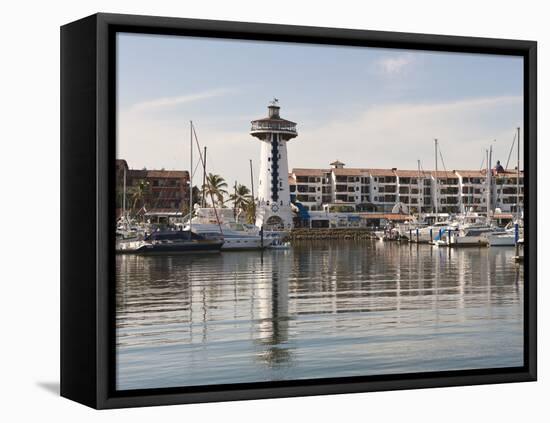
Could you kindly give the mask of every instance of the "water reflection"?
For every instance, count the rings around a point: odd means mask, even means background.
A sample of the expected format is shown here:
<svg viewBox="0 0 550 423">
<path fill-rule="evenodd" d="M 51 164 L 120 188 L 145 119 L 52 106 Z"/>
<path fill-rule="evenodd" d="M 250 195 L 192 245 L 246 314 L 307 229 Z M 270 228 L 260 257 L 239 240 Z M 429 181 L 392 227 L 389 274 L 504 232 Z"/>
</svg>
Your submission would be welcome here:
<svg viewBox="0 0 550 423">
<path fill-rule="evenodd" d="M 296 244 L 291 251 L 225 253 L 207 256 L 117 256 L 117 387 L 127 389 L 343 376 L 522 365 L 523 269 L 512 262 L 513 248 L 436 249 L 423 245 L 347 241 L 343 242 Z"/>
</svg>

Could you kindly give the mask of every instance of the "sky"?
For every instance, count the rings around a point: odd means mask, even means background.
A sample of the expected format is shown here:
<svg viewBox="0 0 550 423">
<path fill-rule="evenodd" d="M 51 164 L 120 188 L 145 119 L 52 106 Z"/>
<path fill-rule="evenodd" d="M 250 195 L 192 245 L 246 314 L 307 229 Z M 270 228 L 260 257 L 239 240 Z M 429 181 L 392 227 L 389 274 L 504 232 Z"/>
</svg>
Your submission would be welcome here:
<svg viewBox="0 0 550 423">
<path fill-rule="evenodd" d="M 222 175 L 231 186 L 235 181 L 250 186 L 249 159 L 253 161 L 254 175 L 258 174 L 261 142 L 249 135 L 250 121 L 267 116 L 267 106 L 274 97 L 278 98 L 282 117 L 297 122 L 298 137 L 287 143 L 289 168 L 328 168 L 330 162 L 339 159 L 348 167 L 416 169 L 418 159 L 425 170 L 434 168 L 434 138 L 438 139 L 446 169 L 480 169 L 487 148 L 492 145 L 494 162 L 499 159 L 506 164 L 516 129 L 523 121 L 523 58 L 508 56 L 414 51 L 409 50 L 230 40 L 175 36 L 134 34 L 119 34 L 117 41 L 117 158 L 126 159 L 131 169 L 189 169 L 189 122 L 193 120 L 200 144 L 208 148 L 207 171 Z M 509 167 L 514 167 L 516 154 L 513 152 Z"/>
</svg>

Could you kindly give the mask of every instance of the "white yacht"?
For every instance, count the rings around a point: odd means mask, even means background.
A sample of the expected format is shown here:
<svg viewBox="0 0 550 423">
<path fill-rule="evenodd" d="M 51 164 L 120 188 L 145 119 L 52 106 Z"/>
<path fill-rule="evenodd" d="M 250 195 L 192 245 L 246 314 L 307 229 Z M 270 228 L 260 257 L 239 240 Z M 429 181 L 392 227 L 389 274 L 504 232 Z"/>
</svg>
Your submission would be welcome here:
<svg viewBox="0 0 550 423">
<path fill-rule="evenodd" d="M 448 230 L 447 236 L 443 243 L 445 245 L 453 247 L 481 246 L 485 246 L 489 245 L 489 236 L 505 232 L 503 228 L 499 228 L 487 221 L 487 218 L 474 214 L 467 214 L 461 217 L 461 221 L 452 229 Z M 441 241 L 438 245 L 442 245 Z"/>
<path fill-rule="evenodd" d="M 272 241 L 271 237 L 266 235 L 262 236 L 256 226 L 235 221 L 233 209 L 225 208 L 216 209 L 212 208 L 205 208 L 195 207 L 195 215 L 191 220 L 191 227 L 192 231 L 205 237 L 211 239 L 221 238 L 224 242 L 221 250 L 236 250 L 259 249 L 264 248 L 270 245 Z M 187 230 L 191 229 L 187 221 L 183 229 Z"/>
<path fill-rule="evenodd" d="M 487 235 L 489 246 L 516 246 L 516 231 L 515 226 L 516 222 L 512 222 L 508 224 L 503 232 L 497 232 Z M 521 242 L 521 238 L 523 237 L 523 223 L 520 219 L 519 224 L 518 242 Z"/>
<path fill-rule="evenodd" d="M 488 242 L 490 246 L 515 246 L 515 234 L 507 231 L 506 232 L 489 234 L 487 237 Z"/>
</svg>

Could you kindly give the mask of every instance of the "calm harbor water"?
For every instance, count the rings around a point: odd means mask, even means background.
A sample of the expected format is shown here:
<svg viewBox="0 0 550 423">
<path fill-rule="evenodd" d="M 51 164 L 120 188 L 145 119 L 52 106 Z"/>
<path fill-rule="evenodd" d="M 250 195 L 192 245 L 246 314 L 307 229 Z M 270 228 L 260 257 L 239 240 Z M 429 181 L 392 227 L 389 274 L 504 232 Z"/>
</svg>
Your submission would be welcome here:
<svg viewBox="0 0 550 423">
<path fill-rule="evenodd" d="M 453 249 L 373 241 L 301 242 L 288 251 L 242 252 L 225 252 L 218 255 L 143 256 L 117 255 L 117 389 L 138 389 L 281 380 L 517 366 L 523 365 L 523 268 L 512 262 L 514 247 Z"/>
</svg>

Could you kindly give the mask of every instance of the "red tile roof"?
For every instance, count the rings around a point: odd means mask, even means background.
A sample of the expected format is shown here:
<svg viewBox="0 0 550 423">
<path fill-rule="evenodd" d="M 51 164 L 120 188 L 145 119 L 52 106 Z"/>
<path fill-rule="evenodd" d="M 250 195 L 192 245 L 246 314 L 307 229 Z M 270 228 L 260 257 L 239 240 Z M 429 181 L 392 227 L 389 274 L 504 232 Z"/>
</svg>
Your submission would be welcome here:
<svg viewBox="0 0 550 423">
<path fill-rule="evenodd" d="M 365 172 L 370 174 L 374 176 L 395 176 L 395 173 L 393 169 L 372 169 L 368 168 L 370 169 L 365 169 Z"/>
<path fill-rule="evenodd" d="M 312 169 L 300 168 L 296 168 L 292 170 L 293 171 L 291 172 L 297 176 L 322 176 L 326 173 L 330 173 L 331 169 Z"/>
<path fill-rule="evenodd" d="M 431 176 L 429 172 L 420 171 L 416 170 L 403 170 L 397 169 L 395 172 L 396 175 L 400 177 L 427 177 Z"/>
<path fill-rule="evenodd" d="M 333 168 L 335 169 L 331 169 L 331 170 L 335 175 L 340 176 L 360 176 L 368 174 L 362 169 L 354 168 Z"/>
<path fill-rule="evenodd" d="M 481 169 L 483 170 L 456 170 L 456 173 L 463 177 L 467 177 L 472 178 L 472 177 L 485 178 L 486 174 L 486 169 Z"/>
<path fill-rule="evenodd" d="M 433 177 L 444 178 L 458 178 L 458 176 L 453 172 L 455 171 L 429 171 L 429 172 Z"/>
<path fill-rule="evenodd" d="M 496 173 L 493 169 L 493 174 L 496 176 L 504 176 L 508 178 L 516 178 L 517 176 L 517 170 L 515 169 L 507 169 L 503 172 Z M 524 175 L 524 171 L 520 171 L 520 177 L 523 177 Z"/>
<path fill-rule="evenodd" d="M 168 170 L 147 170 L 147 177 L 150 178 L 183 178 L 188 179 L 189 175 L 188 171 Z"/>
</svg>

